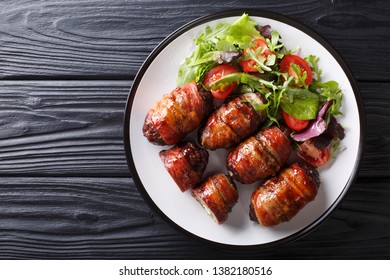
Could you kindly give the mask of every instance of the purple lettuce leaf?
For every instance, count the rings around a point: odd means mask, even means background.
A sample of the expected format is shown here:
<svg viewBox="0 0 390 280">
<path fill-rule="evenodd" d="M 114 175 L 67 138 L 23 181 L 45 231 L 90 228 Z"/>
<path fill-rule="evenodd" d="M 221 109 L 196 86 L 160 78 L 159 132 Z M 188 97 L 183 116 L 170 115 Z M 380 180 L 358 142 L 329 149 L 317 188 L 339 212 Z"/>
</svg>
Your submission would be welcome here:
<svg viewBox="0 0 390 280">
<path fill-rule="evenodd" d="M 324 118 L 325 115 L 332 103 L 332 101 L 329 101 L 325 103 L 325 104 L 320 110 L 317 115 L 317 118 L 309 123 L 308 127 L 303 131 L 299 133 L 293 134 L 291 134 L 292 139 L 296 140 L 294 141 L 302 142 L 312 138 L 320 135 L 326 130 L 327 126 L 326 122 Z"/>
</svg>

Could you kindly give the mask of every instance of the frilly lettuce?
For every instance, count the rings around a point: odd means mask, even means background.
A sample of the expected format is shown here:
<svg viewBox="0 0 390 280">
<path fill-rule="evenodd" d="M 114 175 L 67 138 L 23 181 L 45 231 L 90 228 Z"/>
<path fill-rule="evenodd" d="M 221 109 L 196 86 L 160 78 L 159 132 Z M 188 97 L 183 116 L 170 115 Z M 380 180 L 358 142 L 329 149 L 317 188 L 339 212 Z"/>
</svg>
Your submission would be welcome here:
<svg viewBox="0 0 390 280">
<path fill-rule="evenodd" d="M 184 61 L 180 66 L 178 73 L 177 84 L 178 86 L 182 86 L 186 83 L 194 81 L 198 83 L 201 81 L 206 72 L 219 63 L 221 63 L 221 59 L 233 53 L 238 55 L 252 44 L 253 39 L 262 37 L 256 27 L 257 24 L 250 19 L 248 14 L 244 13 L 235 23 L 231 24 L 220 22 L 213 29 L 209 26 L 206 27 L 204 32 L 194 41 L 195 45 L 195 50 Z"/>
</svg>

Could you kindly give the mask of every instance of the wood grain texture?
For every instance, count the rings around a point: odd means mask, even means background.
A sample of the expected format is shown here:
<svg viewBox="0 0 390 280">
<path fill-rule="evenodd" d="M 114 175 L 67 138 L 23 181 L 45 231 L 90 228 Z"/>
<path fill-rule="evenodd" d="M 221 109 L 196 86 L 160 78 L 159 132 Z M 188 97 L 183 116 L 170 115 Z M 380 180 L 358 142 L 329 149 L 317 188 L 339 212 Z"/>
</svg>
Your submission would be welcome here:
<svg viewBox="0 0 390 280">
<path fill-rule="evenodd" d="M 31 82 L 27 81 L 17 82 L 0 82 L 0 125 L 2 132 L 0 136 L 0 174 L 55 174 L 85 176 L 83 175 L 130 176 L 124 155 L 122 122 L 124 114 L 124 110 L 131 82 L 127 81 L 45 81 Z"/>
<path fill-rule="evenodd" d="M 390 1 L 336 0 L 269 0 L 246 2 L 235 0 L 220 1 L 160 0 L 85 0 L 75 1 L 53 0 L 2 0 L 0 8 L 0 259 L 363 259 L 390 259 L 390 175 L 390 98 L 388 92 L 390 81 L 388 66 L 390 62 Z M 297 241 L 280 247 L 248 252 L 233 252 L 211 247 L 192 239 L 168 225 L 148 207 L 137 190 L 127 166 L 122 139 L 123 129 L 122 121 L 127 98 L 133 80 L 142 63 L 152 50 L 169 34 L 184 24 L 201 16 L 232 9 L 246 9 L 249 13 L 252 8 L 266 9 L 289 16 L 309 26 L 330 42 L 346 61 L 358 81 L 366 115 L 366 144 L 358 176 L 340 205 L 324 223 L 311 233 Z"/>
<path fill-rule="evenodd" d="M 131 179 L 125 178 L 81 178 L 43 177 L 25 178 L 3 177 L 0 192 L 0 259 L 36 258 L 43 259 L 99 259 L 103 258 L 114 259 L 157 259 L 161 258 L 182 259 L 247 259 L 252 258 L 267 259 L 324 259 L 341 258 L 352 259 L 364 257 L 373 258 L 390 257 L 390 236 L 381 229 L 390 227 L 390 211 L 387 204 L 390 199 L 389 179 L 384 179 L 372 186 L 370 180 L 360 179 L 352 186 L 344 201 L 331 217 L 312 233 L 295 242 L 279 247 L 246 252 L 220 250 L 191 239 L 181 232 L 176 232 L 151 211 L 140 196 Z M 383 199 L 379 202 L 378 195 Z"/>
<path fill-rule="evenodd" d="M 230 9 L 266 9 L 286 15 L 307 25 L 320 34 L 332 44 L 345 60 L 359 80 L 382 81 L 389 81 L 389 77 L 384 75 L 390 62 L 390 19 L 388 15 L 390 11 L 390 1 L 300 1 L 296 0 L 266 1 L 244 4 L 240 1 L 209 1 L 205 0 L 193 1 L 161 1 L 156 0 L 138 1 L 114 1 L 110 0 L 100 1 L 11 1 L 7 0 L 0 9 L 0 79 L 60 78 L 121 79 L 134 76 L 149 53 L 168 35 L 181 26 L 201 16 Z M 372 56 L 373 52 L 381 55 Z"/>
</svg>

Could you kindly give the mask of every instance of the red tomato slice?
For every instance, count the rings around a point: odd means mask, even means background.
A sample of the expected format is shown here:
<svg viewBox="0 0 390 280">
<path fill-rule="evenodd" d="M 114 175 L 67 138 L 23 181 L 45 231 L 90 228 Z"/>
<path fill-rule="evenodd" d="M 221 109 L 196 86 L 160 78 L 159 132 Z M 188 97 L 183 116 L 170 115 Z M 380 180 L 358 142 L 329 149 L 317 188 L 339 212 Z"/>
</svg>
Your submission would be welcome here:
<svg viewBox="0 0 390 280">
<path fill-rule="evenodd" d="M 297 132 L 298 132 L 302 130 L 308 126 L 309 122 L 309 120 L 301 120 L 294 117 L 287 113 L 283 110 L 281 110 L 283 119 L 287 126 Z"/>
<path fill-rule="evenodd" d="M 209 71 L 205 76 L 203 80 L 203 84 L 207 87 L 208 86 L 212 83 L 216 81 L 229 74 L 236 73 L 239 71 L 234 67 L 228 64 L 223 64 L 215 67 L 210 70 Z M 235 82 L 229 85 L 228 85 L 221 89 L 213 90 L 211 92 L 214 98 L 219 99 L 223 99 L 227 97 L 234 89 L 237 85 L 237 83 Z"/>
<path fill-rule="evenodd" d="M 299 145 L 299 149 L 297 149 L 297 155 L 305 161 L 309 163 L 314 166 L 323 166 L 329 161 L 330 155 L 329 149 L 325 146 L 321 147 L 317 147 L 314 142 L 312 138 L 303 142 Z"/>
<path fill-rule="evenodd" d="M 305 82 L 308 86 L 312 81 L 313 74 L 307 62 L 299 56 L 297 55 L 285 55 L 281 61 L 280 64 L 280 71 L 284 73 L 288 73 L 291 76 L 297 77 L 296 73 L 293 70 L 290 65 L 293 63 L 299 66 L 301 70 L 301 74 L 305 71 L 307 74 L 305 81 Z"/>
<path fill-rule="evenodd" d="M 265 40 L 264 40 L 260 38 L 253 41 L 257 42 L 256 43 L 256 45 L 251 49 L 256 50 L 260 47 L 262 48 L 262 49 L 259 56 L 267 57 L 268 55 L 273 54 L 274 54 L 274 52 L 269 50 Z M 241 60 L 240 63 L 242 68 L 244 72 L 258 72 L 258 70 L 254 67 L 256 66 L 256 62 L 252 59 L 248 59 L 250 60 Z M 247 51 L 245 49 L 243 53 L 245 56 L 247 53 Z"/>
</svg>

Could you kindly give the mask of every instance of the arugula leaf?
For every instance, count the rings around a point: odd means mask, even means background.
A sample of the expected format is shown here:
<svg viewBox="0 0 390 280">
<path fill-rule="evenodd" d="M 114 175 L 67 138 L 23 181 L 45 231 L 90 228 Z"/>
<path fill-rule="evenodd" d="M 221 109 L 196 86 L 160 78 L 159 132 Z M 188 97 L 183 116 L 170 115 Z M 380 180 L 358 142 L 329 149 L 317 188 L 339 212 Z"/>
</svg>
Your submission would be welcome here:
<svg viewBox="0 0 390 280">
<path fill-rule="evenodd" d="M 331 117 L 331 116 L 342 115 L 342 113 L 340 109 L 342 105 L 342 99 L 343 95 L 338 83 L 335 81 L 331 80 L 324 83 L 317 82 L 314 87 L 316 87 L 320 97 L 324 99 L 326 101 L 332 101 L 332 104 L 327 112 L 326 121 L 328 124 Z"/>
<path fill-rule="evenodd" d="M 206 60 L 201 63 L 195 63 L 200 60 L 204 51 L 199 48 L 193 52 L 190 56 L 186 58 L 179 68 L 176 82 L 179 87 L 182 87 L 183 85 L 193 81 L 197 82 L 201 81 L 202 78 L 211 68 L 215 66 L 216 62 L 212 60 Z"/>
<path fill-rule="evenodd" d="M 241 80 L 241 77 L 242 73 L 237 72 L 239 73 L 234 73 L 226 75 L 219 79 L 209 84 L 207 87 L 205 86 L 207 90 L 214 90 L 221 89 L 233 83 L 235 83 L 239 84 Z"/>
<path fill-rule="evenodd" d="M 213 30 L 210 26 L 206 26 L 205 30 L 195 41 L 195 45 L 200 45 L 205 43 L 208 44 L 213 43 L 217 43 L 218 39 L 217 38 L 225 34 L 230 27 L 229 23 L 219 22 L 215 27 Z"/>
<path fill-rule="evenodd" d="M 294 78 L 295 85 L 301 86 L 307 89 L 308 87 L 308 86 L 305 81 L 307 77 L 307 72 L 305 71 L 301 72 L 301 67 L 298 65 L 294 63 L 291 63 L 290 66 L 293 71 L 295 74 L 295 80 Z"/>
<path fill-rule="evenodd" d="M 270 50 L 275 52 L 276 50 L 281 49 L 284 45 L 284 44 L 279 42 L 280 36 L 278 32 L 274 30 L 271 33 L 271 39 L 268 39 L 267 37 L 266 41 L 267 45 Z"/>
<path fill-rule="evenodd" d="M 245 84 L 256 91 L 257 91 L 261 93 L 267 94 L 269 90 L 265 89 L 267 88 L 275 90 L 277 89 L 273 82 L 267 81 L 253 75 L 242 72 L 237 72 L 239 73 L 234 73 L 226 75 L 210 84 L 208 89 L 214 90 L 225 87 L 227 85 L 229 85 L 235 82 L 235 83 L 240 84 Z"/>
<path fill-rule="evenodd" d="M 186 58 L 179 68 L 178 73 L 177 82 L 176 80 L 177 85 L 181 87 L 185 84 L 193 81 L 197 82 L 201 81 L 202 77 L 217 63 L 213 60 L 215 54 L 213 52 L 215 49 L 215 45 L 218 44 L 218 36 L 221 36 L 226 33 L 230 25 L 229 24 L 220 22 L 216 25 L 214 29 L 209 26 L 206 27 L 204 32 L 195 40 L 195 45 L 196 47 L 189 57 Z"/>
<path fill-rule="evenodd" d="M 239 50 L 238 48 L 245 49 L 253 43 L 253 39 L 262 37 L 256 28 L 257 24 L 249 18 L 248 14 L 243 14 L 238 20 L 231 25 L 220 21 L 214 28 L 207 26 L 202 34 L 194 40 L 196 48 L 186 60 L 180 65 L 176 85 L 181 86 L 191 81 L 200 82 L 205 74 L 215 65 L 231 61 L 225 61 L 227 60 L 235 58 Z M 263 67 L 269 69 L 268 65 Z M 229 52 L 234 52 L 234 56 L 233 54 Z"/>
<path fill-rule="evenodd" d="M 269 72 L 273 70 L 265 64 L 267 64 L 266 57 L 257 55 L 261 52 L 261 47 L 256 50 L 248 49 L 247 48 L 247 53 L 244 58 L 245 58 L 245 60 L 251 59 L 255 61 L 257 63 L 253 66 L 258 70 L 259 73 L 264 73 L 264 71 L 265 71 Z"/>
<path fill-rule="evenodd" d="M 305 61 L 308 62 L 311 67 L 312 71 L 315 73 L 317 81 L 320 82 L 321 82 L 321 77 L 322 71 L 318 66 L 319 57 L 318 57 L 314 55 L 309 55 L 309 56 L 304 58 Z"/>
<path fill-rule="evenodd" d="M 282 96 L 284 91 L 287 90 L 283 87 L 277 86 L 272 81 L 268 81 L 247 73 L 233 73 L 223 77 L 220 79 L 209 85 L 210 89 L 214 90 L 218 89 L 235 82 L 245 88 L 245 91 L 256 91 L 264 95 L 268 103 L 260 106 L 253 106 L 257 110 L 266 110 L 268 118 L 265 127 L 271 126 L 274 123 L 278 123 L 279 110 Z M 243 92 L 241 89 L 241 93 Z"/>
<path fill-rule="evenodd" d="M 252 88 L 259 92 L 266 94 L 268 93 L 270 89 L 272 90 L 276 90 L 278 86 L 275 86 L 273 82 L 262 79 L 254 75 L 253 75 L 246 73 L 241 73 L 241 78 L 240 82 L 248 85 Z"/>
</svg>

